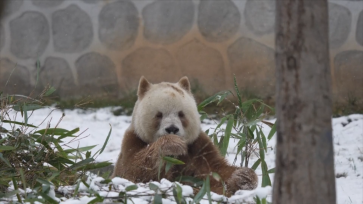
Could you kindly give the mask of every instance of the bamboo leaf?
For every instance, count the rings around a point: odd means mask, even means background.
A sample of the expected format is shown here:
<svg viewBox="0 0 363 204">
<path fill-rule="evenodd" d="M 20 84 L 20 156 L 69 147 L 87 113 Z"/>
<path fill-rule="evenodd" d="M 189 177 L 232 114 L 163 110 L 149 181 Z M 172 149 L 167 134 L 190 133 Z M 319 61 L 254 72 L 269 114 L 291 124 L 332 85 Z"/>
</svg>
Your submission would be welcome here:
<svg viewBox="0 0 363 204">
<path fill-rule="evenodd" d="M 58 141 L 66 137 L 77 137 L 72 134 L 74 134 L 78 132 L 79 132 L 80 129 L 78 128 L 76 128 L 68 132 L 66 132 L 60 135 L 60 138 L 59 136 Z"/>
<path fill-rule="evenodd" d="M 239 107 L 242 108 L 242 100 L 239 89 L 237 84 L 235 75 L 233 75 L 234 79 L 234 86 L 235 90 L 238 100 Z"/>
<path fill-rule="evenodd" d="M 61 135 L 66 133 L 69 132 L 68 130 L 60 128 L 45 128 L 47 129 L 42 129 L 35 132 L 33 133 L 37 133 L 42 135 L 46 133 L 50 135 Z"/>
<path fill-rule="evenodd" d="M 172 163 L 168 162 L 167 161 L 165 168 L 165 174 L 168 172 L 173 165 Z"/>
<path fill-rule="evenodd" d="M 89 202 L 88 203 L 88 204 L 92 204 L 97 203 L 105 201 L 104 200 L 100 195 L 96 194 L 96 198 L 94 199 Z"/>
<path fill-rule="evenodd" d="M 225 133 L 223 140 L 222 148 L 221 151 L 221 155 L 224 157 L 226 155 L 229 143 L 230 136 L 231 134 L 234 121 L 233 117 L 231 116 L 233 115 L 230 115 L 226 126 Z"/>
<path fill-rule="evenodd" d="M 198 111 L 199 111 L 203 110 L 201 109 L 208 105 L 216 101 L 219 101 L 225 94 L 229 95 L 225 92 L 229 92 L 227 91 L 221 91 L 223 92 L 219 92 L 212 96 L 208 98 L 201 102 L 198 106 Z"/>
<path fill-rule="evenodd" d="M 226 92 L 221 95 L 220 94 L 220 98 L 217 104 L 217 106 L 232 92 L 228 91 Z"/>
<path fill-rule="evenodd" d="M 209 175 L 208 175 L 205 182 L 206 184 L 206 191 L 209 203 L 210 204 L 212 204 L 211 198 L 212 200 L 211 196 L 210 181 Z"/>
<path fill-rule="evenodd" d="M 0 152 L 3 151 L 7 151 L 17 149 L 15 147 L 11 146 L 0 146 Z"/>
<path fill-rule="evenodd" d="M 177 204 L 181 204 L 183 203 L 182 190 L 182 189 L 177 183 L 175 187 L 173 190 L 173 194 L 174 198 L 177 203 Z"/>
<path fill-rule="evenodd" d="M 216 127 L 214 131 L 215 133 L 217 130 L 218 129 L 222 126 L 220 125 L 223 125 L 224 124 L 226 120 L 229 116 L 228 114 L 227 116 L 223 117 L 220 121 L 219 123 Z"/>
<path fill-rule="evenodd" d="M 53 87 L 51 87 L 45 92 L 44 96 L 48 96 L 52 94 L 52 93 L 56 91 L 57 90 Z"/>
<path fill-rule="evenodd" d="M 194 203 L 199 203 L 202 198 L 203 198 L 206 193 L 206 184 L 204 181 L 202 188 L 200 190 L 194 198 Z"/>
<path fill-rule="evenodd" d="M 79 169 L 79 167 L 85 166 L 87 164 L 94 161 L 94 160 L 93 158 L 90 158 L 86 159 L 76 163 L 69 167 L 71 169 Z"/>
<path fill-rule="evenodd" d="M 47 202 L 45 203 L 58 204 L 58 202 L 46 194 L 44 193 L 39 193 Z"/>
<path fill-rule="evenodd" d="M 2 153 L 0 153 L 0 159 L 6 163 L 9 167 L 12 167 L 8 160 L 5 158 L 4 158 Z"/>
<path fill-rule="evenodd" d="M 15 124 L 29 127 L 33 127 L 36 128 L 36 126 L 28 124 L 26 124 L 22 122 L 13 121 L 9 120 L 2 120 L 3 123 Z"/>
<path fill-rule="evenodd" d="M 165 161 L 169 162 L 169 163 L 178 165 L 185 164 L 184 162 L 174 158 L 166 156 L 164 156 L 163 159 Z"/>
<path fill-rule="evenodd" d="M 273 168 L 267 171 L 270 175 L 270 173 L 275 173 L 275 168 Z"/>
<path fill-rule="evenodd" d="M 188 183 L 194 184 L 195 186 L 199 186 L 203 185 L 203 180 L 201 180 L 201 179 L 190 176 L 180 176 L 175 179 L 179 181 L 179 182 Z"/>
<path fill-rule="evenodd" d="M 267 168 L 267 164 L 266 163 L 263 159 L 261 162 L 262 174 L 262 187 L 269 186 L 271 186 L 271 180 L 270 180 Z"/>
<path fill-rule="evenodd" d="M 131 186 L 127 186 L 125 189 L 126 192 L 138 189 L 138 186 L 136 185 L 129 185 Z"/>
<path fill-rule="evenodd" d="M 276 132 L 276 126 L 277 122 L 275 122 L 270 131 L 268 136 L 268 140 L 270 140 Z"/>
<path fill-rule="evenodd" d="M 43 106 L 38 104 L 28 104 L 24 105 L 15 105 L 11 107 L 16 111 L 31 111 L 36 110 L 42 108 L 43 108 Z"/>
<path fill-rule="evenodd" d="M 263 146 L 264 149 L 267 154 L 267 144 L 266 137 L 263 132 L 261 128 L 260 127 L 261 138 Z"/>
<path fill-rule="evenodd" d="M 26 188 L 27 184 L 26 186 L 26 181 L 23 169 L 21 168 L 20 167 L 19 172 L 23 186 L 23 189 L 27 189 Z"/>
<path fill-rule="evenodd" d="M 63 151 L 66 153 L 70 153 L 78 151 L 76 152 L 82 152 L 90 150 L 97 146 L 98 145 L 94 145 L 92 146 L 88 146 L 75 149 L 69 149 Z"/>
<path fill-rule="evenodd" d="M 162 195 L 160 194 L 155 194 L 153 202 L 153 204 L 162 204 Z"/>
<path fill-rule="evenodd" d="M 261 161 L 261 159 L 258 159 L 253 165 L 251 168 L 251 169 L 256 170 L 259 165 L 260 165 Z"/>
<path fill-rule="evenodd" d="M 113 163 L 105 161 L 104 162 L 94 163 L 86 164 L 86 165 L 82 167 L 78 167 L 77 170 L 80 170 L 81 168 L 86 171 L 97 169 L 109 166 Z"/>
<path fill-rule="evenodd" d="M 103 152 L 107 144 L 111 134 L 112 130 L 112 126 L 110 124 L 110 129 L 105 141 L 102 148 L 101 149 L 99 153 L 100 154 Z"/>
<path fill-rule="evenodd" d="M 219 181 L 223 180 L 222 179 L 218 173 L 214 172 L 212 172 L 212 177 L 219 182 Z"/>
<path fill-rule="evenodd" d="M 149 185 L 150 190 L 152 190 L 156 192 L 159 188 L 158 186 L 150 182 Z"/>
<path fill-rule="evenodd" d="M 53 185 L 48 181 L 46 180 L 41 178 L 37 178 L 36 181 L 41 184 L 48 185 L 48 186 Z"/>
<path fill-rule="evenodd" d="M 14 190 L 18 190 L 18 187 L 17 182 L 15 178 L 16 177 L 12 177 L 12 181 L 14 186 Z M 16 196 L 19 202 L 22 203 L 22 200 L 19 193 L 17 193 Z"/>
<path fill-rule="evenodd" d="M 259 133 L 258 129 L 256 129 L 258 143 L 259 145 L 259 151 L 261 160 L 264 161 L 265 159 L 265 155 L 264 148 L 260 135 L 260 131 Z"/>
<path fill-rule="evenodd" d="M 4 197 L 8 198 L 12 197 L 17 194 L 21 192 L 18 190 L 13 190 L 13 191 L 5 193 L 4 196 Z"/>
<path fill-rule="evenodd" d="M 259 197 L 257 196 L 254 197 L 254 198 L 256 202 L 256 204 L 261 204 L 261 201 Z"/>
</svg>

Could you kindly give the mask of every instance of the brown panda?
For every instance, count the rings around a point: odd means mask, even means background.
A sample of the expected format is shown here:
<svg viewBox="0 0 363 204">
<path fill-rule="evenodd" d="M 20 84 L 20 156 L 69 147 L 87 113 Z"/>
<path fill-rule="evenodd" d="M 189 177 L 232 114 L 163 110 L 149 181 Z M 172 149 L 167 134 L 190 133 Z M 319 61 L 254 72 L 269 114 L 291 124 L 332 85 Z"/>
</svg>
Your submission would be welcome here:
<svg viewBox="0 0 363 204">
<path fill-rule="evenodd" d="M 224 187 L 228 196 L 239 190 L 251 190 L 257 187 L 258 177 L 252 169 L 233 166 L 229 165 L 209 138 L 201 129 L 199 115 L 195 101 L 190 89 L 190 84 L 187 77 L 183 77 L 176 83 L 170 83 L 164 82 L 157 84 L 151 84 L 143 77 L 141 77 L 138 89 L 138 98 L 133 111 L 131 124 L 125 133 L 122 144 L 121 152 L 114 169 L 113 177 L 122 177 L 134 182 L 146 182 L 158 179 L 158 175 L 159 169 L 161 169 L 161 176 L 171 181 L 180 176 L 191 176 L 203 179 L 212 172 L 218 173 L 224 182 L 225 185 L 211 177 L 210 183 L 211 191 L 222 195 Z M 165 174 L 165 168 L 159 168 L 163 156 L 173 156 L 185 163 L 184 165 L 175 165 Z"/>
</svg>

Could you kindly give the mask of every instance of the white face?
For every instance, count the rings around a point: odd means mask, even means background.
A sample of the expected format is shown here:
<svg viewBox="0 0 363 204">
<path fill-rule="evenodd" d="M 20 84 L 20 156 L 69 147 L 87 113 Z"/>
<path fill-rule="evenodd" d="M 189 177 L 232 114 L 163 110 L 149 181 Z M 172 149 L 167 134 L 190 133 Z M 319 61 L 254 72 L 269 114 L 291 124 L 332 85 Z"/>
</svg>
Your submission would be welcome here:
<svg viewBox="0 0 363 204">
<path fill-rule="evenodd" d="M 193 142 L 198 136 L 200 132 L 200 126 L 199 113 L 198 113 L 195 101 L 191 94 L 185 91 L 180 87 L 175 84 L 164 83 L 152 85 L 151 89 L 144 95 L 142 99 L 137 101 L 133 114 L 133 125 L 137 134 L 143 140 L 148 143 L 151 143 L 155 141 L 160 137 L 170 134 L 178 135 L 188 143 Z"/>
<path fill-rule="evenodd" d="M 183 111 L 181 110 L 179 111 L 175 109 L 176 110 L 168 111 L 159 111 L 156 115 L 157 120 L 159 120 L 159 126 L 158 130 L 155 135 L 157 138 L 165 135 L 172 134 L 180 136 L 185 137 L 185 133 L 183 123 L 182 125 L 182 120 L 185 120 L 185 116 Z"/>
</svg>

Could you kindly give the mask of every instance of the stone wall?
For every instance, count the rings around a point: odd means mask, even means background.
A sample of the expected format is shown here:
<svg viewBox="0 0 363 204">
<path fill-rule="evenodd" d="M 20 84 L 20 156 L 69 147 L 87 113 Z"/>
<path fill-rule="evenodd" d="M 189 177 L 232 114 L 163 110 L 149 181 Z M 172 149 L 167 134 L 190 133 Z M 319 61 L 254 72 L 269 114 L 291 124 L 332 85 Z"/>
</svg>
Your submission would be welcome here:
<svg viewBox="0 0 363 204">
<path fill-rule="evenodd" d="M 275 5 L 273 0 L 144 0 L 140 1 L 122 0 L 6 0 L 6 7 L 0 25 L 0 88 L 10 92 L 27 94 L 36 85 L 40 87 L 50 84 L 56 87 L 59 95 L 63 98 L 71 98 L 83 95 L 106 95 L 114 97 L 121 97 L 134 90 L 141 75 L 146 76 L 151 82 L 168 81 L 175 81 L 185 74 L 190 78 L 194 87 L 209 94 L 232 87 L 234 73 L 241 88 L 263 97 L 273 97 L 275 90 L 274 37 Z M 363 99 L 363 0 L 331 0 L 329 4 L 329 12 L 331 63 L 335 100 L 345 100 L 353 98 Z M 41 65 L 37 69 L 37 60 Z"/>
</svg>

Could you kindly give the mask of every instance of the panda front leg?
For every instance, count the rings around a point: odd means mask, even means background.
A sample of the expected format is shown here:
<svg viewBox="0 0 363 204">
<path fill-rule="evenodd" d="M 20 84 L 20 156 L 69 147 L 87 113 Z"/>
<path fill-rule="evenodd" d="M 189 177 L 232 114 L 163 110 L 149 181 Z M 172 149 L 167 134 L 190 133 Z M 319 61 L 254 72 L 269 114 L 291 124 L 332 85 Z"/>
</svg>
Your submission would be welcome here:
<svg viewBox="0 0 363 204">
<path fill-rule="evenodd" d="M 173 135 L 166 135 L 159 138 L 154 142 L 150 144 L 144 149 L 143 149 L 135 155 L 135 163 L 134 165 L 138 166 L 143 170 L 143 174 L 148 176 L 139 182 L 146 182 L 152 180 L 158 180 L 158 174 L 163 178 L 172 179 L 172 170 L 167 173 L 165 171 L 165 163 L 163 163 L 163 157 L 166 156 L 175 156 L 175 157 L 187 154 L 187 146 L 183 140 L 179 136 Z"/>
<path fill-rule="evenodd" d="M 233 194 L 238 190 L 251 190 L 256 188 L 258 183 L 258 178 L 255 172 L 251 169 L 242 167 L 238 167 L 230 165 L 221 155 L 217 147 L 214 145 L 206 134 L 202 132 L 194 143 L 190 145 L 189 149 L 193 151 L 190 151 L 192 160 L 189 167 L 194 169 L 194 174 L 204 178 L 212 172 L 217 173 L 220 177 L 221 181 L 218 181 L 214 178 L 211 177 L 210 181 L 211 189 L 214 192 L 219 194 L 226 193 L 227 197 Z"/>
</svg>

